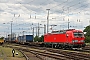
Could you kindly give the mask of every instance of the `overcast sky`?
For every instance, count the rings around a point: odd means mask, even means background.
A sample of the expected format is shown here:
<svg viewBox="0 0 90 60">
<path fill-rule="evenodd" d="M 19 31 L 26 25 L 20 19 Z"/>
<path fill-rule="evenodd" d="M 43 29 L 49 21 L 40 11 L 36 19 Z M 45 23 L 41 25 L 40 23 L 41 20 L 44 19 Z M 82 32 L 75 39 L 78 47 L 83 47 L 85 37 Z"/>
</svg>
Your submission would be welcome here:
<svg viewBox="0 0 90 60">
<path fill-rule="evenodd" d="M 6 34 L 10 34 L 11 32 L 11 21 L 13 21 L 12 24 L 12 31 L 17 34 L 22 34 L 23 31 L 27 31 L 24 33 L 31 34 L 32 34 L 32 27 L 37 27 L 38 23 L 43 25 L 40 25 L 40 27 L 43 27 L 45 23 L 47 26 L 47 17 L 48 11 L 45 9 L 50 9 L 49 11 L 49 33 L 51 30 L 50 31 L 51 26 L 50 25 L 58 25 L 52 28 L 54 30 L 66 29 L 68 28 L 67 24 L 68 26 L 68 21 L 70 22 L 69 25 L 70 24 L 69 28 L 71 28 L 83 30 L 84 28 L 85 27 L 90 24 L 90 0 L 0 0 L 0 35 L 2 36 L 6 36 Z M 40 28 L 40 34 L 44 34 L 43 31 L 44 33 L 44 29 L 42 28 Z"/>
</svg>

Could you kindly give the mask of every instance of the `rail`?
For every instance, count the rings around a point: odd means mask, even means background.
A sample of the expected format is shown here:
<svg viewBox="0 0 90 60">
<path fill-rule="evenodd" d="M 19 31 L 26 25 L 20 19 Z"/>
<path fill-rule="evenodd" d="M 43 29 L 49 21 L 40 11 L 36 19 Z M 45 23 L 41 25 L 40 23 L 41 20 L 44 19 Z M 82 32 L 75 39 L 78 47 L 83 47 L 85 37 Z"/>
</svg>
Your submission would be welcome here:
<svg viewBox="0 0 90 60">
<path fill-rule="evenodd" d="M 19 51 L 25 56 L 26 60 L 31 60 L 26 56 L 28 55 L 25 55 L 20 49 Z"/>
</svg>

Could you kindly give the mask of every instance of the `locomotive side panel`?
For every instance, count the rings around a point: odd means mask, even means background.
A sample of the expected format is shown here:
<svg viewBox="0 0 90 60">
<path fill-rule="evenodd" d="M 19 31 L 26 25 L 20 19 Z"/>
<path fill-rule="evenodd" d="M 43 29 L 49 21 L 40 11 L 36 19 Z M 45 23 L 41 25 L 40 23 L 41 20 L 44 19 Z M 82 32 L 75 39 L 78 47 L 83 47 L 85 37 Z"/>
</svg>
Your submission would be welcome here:
<svg viewBox="0 0 90 60">
<path fill-rule="evenodd" d="M 44 40 L 44 42 L 50 42 L 61 43 L 65 43 L 66 41 L 66 34 L 47 34 L 49 35 L 45 35 Z"/>
</svg>

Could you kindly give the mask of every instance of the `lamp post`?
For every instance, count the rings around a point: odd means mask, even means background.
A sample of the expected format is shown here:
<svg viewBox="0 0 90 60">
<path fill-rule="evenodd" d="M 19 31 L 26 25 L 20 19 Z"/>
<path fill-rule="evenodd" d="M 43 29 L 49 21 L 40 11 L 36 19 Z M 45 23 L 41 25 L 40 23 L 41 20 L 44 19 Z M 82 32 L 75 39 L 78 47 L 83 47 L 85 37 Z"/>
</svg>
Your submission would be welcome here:
<svg viewBox="0 0 90 60">
<path fill-rule="evenodd" d="M 51 9 L 45 9 L 48 10 L 47 21 L 47 32 L 48 34 L 48 30 L 49 22 L 49 10 Z"/>
<path fill-rule="evenodd" d="M 34 26 L 33 28 L 33 43 L 34 41 Z"/>
<path fill-rule="evenodd" d="M 39 26 L 41 25 L 43 25 L 38 23 L 38 38 L 40 33 L 39 32 L 39 31 L 41 27 Z"/>
<path fill-rule="evenodd" d="M 69 28 L 69 24 L 70 26 L 69 18 L 68 20 L 68 30 Z"/>
<path fill-rule="evenodd" d="M 46 25 L 44 23 L 44 34 L 46 34 Z"/>
<path fill-rule="evenodd" d="M 12 40 L 12 22 L 14 21 L 11 21 L 11 42 Z"/>
<path fill-rule="evenodd" d="M 44 34 L 46 34 L 46 25 L 44 23 Z M 47 22 L 45 21 L 41 21 L 41 23 Z"/>
</svg>

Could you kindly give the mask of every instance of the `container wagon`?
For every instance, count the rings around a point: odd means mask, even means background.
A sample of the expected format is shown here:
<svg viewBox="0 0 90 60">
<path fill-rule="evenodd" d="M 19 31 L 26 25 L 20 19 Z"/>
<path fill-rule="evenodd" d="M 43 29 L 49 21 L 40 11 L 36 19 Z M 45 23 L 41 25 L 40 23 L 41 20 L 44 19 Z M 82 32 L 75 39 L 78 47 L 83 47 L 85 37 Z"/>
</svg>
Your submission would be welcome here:
<svg viewBox="0 0 90 60">
<path fill-rule="evenodd" d="M 16 37 L 12 37 L 11 42 L 16 43 Z"/>
<path fill-rule="evenodd" d="M 0 39 L 0 44 L 3 44 L 4 42 L 4 40 L 2 39 Z"/>
<path fill-rule="evenodd" d="M 24 35 L 19 37 L 19 42 L 25 44 L 26 43 L 33 42 L 33 35 Z"/>
<path fill-rule="evenodd" d="M 18 36 L 17 39 L 17 43 L 21 43 L 22 36 Z"/>
<path fill-rule="evenodd" d="M 53 32 L 49 33 L 45 34 L 44 36 L 44 40 L 45 46 L 53 47 L 58 48 L 64 48 L 62 49 L 70 48 L 68 49 L 77 48 L 81 48 L 85 47 L 85 42 L 84 41 L 85 39 L 84 34 L 81 30 L 69 29 L 67 30 L 51 31 Z"/>
<path fill-rule="evenodd" d="M 4 38 L 4 42 L 8 42 L 9 38 Z"/>
</svg>

